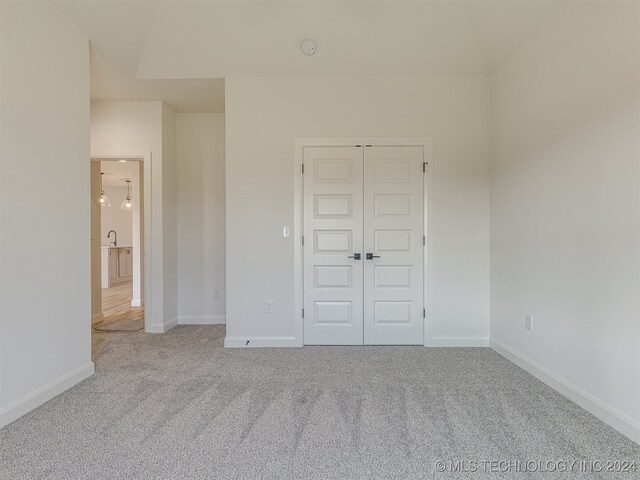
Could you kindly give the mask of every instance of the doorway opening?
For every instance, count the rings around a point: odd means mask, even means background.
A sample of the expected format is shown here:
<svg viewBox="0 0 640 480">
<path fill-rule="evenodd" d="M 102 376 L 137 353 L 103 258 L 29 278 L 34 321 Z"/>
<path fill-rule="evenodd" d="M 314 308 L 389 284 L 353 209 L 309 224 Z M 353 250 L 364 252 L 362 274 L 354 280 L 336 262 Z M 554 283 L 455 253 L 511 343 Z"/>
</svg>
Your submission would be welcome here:
<svg viewBox="0 0 640 480">
<path fill-rule="evenodd" d="M 137 332 L 144 330 L 145 324 L 143 258 L 144 175 L 142 158 L 92 158 L 91 164 L 92 234 L 91 256 L 92 272 L 92 333 Z"/>
</svg>

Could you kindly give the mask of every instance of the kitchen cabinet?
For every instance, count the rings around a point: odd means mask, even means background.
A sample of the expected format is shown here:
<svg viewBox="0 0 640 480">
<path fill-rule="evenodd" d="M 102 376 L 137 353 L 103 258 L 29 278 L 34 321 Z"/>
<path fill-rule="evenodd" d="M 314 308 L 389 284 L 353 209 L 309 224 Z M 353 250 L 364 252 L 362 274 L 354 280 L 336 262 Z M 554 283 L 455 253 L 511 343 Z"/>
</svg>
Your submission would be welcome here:
<svg viewBox="0 0 640 480">
<path fill-rule="evenodd" d="M 110 282 L 118 278 L 119 273 L 118 266 L 119 261 L 118 257 L 119 249 L 117 248 L 108 248 L 109 256 L 109 274 L 108 279 L 109 277 Z"/>
<path fill-rule="evenodd" d="M 132 247 L 124 247 L 102 246 L 101 267 L 101 280 L 102 288 L 108 288 L 120 284 L 131 281 L 133 272 L 132 265 L 133 261 L 132 256 Z"/>
<path fill-rule="evenodd" d="M 119 262 L 119 276 L 120 278 L 132 276 L 132 249 L 128 247 L 123 248 L 119 248 L 119 256 L 118 254 Z"/>
</svg>

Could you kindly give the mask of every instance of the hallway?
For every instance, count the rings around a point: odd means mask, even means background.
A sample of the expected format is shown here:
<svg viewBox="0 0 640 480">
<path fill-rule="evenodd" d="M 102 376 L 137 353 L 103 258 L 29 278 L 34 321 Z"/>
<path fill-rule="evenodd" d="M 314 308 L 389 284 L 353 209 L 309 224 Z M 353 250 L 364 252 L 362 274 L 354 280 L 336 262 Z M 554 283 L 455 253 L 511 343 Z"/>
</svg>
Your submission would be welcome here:
<svg viewBox="0 0 640 480">
<path fill-rule="evenodd" d="M 114 287 L 102 289 L 102 308 L 104 317 L 103 321 L 95 325 L 103 325 L 120 320 L 140 320 L 144 321 L 144 306 L 140 307 L 131 307 L 132 293 L 132 283 L 128 282 Z"/>
</svg>

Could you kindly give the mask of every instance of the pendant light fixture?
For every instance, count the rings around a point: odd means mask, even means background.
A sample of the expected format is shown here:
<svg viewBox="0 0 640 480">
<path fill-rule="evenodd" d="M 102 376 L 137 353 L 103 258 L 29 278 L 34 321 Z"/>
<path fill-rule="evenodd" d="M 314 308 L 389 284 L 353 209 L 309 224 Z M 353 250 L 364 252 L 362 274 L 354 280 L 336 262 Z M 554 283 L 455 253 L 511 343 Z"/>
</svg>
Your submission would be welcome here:
<svg viewBox="0 0 640 480">
<path fill-rule="evenodd" d="M 131 195 L 131 189 L 130 180 L 126 178 L 127 188 L 127 195 L 125 199 L 122 203 L 121 208 L 123 210 L 131 210 L 132 208 Z"/>
<path fill-rule="evenodd" d="M 110 207 L 110 203 L 109 198 L 105 195 L 103 187 L 103 177 L 104 173 L 101 172 L 100 183 L 100 195 L 99 202 L 102 207 Z"/>
</svg>

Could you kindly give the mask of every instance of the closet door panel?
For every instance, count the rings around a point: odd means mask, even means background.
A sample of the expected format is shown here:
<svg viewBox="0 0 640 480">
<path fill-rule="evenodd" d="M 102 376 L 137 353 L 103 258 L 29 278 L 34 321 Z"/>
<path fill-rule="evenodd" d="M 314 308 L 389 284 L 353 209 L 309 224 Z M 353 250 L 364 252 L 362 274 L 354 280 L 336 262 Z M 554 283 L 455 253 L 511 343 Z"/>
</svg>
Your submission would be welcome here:
<svg viewBox="0 0 640 480">
<path fill-rule="evenodd" d="M 424 209 L 423 186 L 423 147 L 366 147 L 364 153 L 364 344 L 423 344 L 423 235 Z"/>
<path fill-rule="evenodd" d="M 362 253 L 363 231 L 363 150 L 357 147 L 304 147 L 304 343 L 308 345 L 361 345 L 363 341 L 363 260 L 354 257 Z"/>
</svg>

